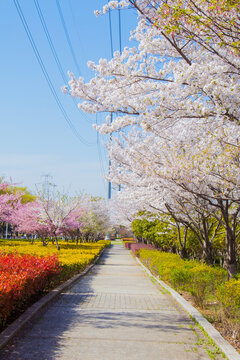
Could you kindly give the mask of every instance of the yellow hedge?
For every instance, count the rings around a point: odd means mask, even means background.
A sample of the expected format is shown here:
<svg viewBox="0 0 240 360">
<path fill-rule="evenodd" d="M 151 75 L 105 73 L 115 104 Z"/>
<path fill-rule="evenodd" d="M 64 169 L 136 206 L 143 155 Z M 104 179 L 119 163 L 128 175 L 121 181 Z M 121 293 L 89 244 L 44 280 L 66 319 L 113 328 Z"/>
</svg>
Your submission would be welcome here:
<svg viewBox="0 0 240 360">
<path fill-rule="evenodd" d="M 65 275 L 68 275 L 73 272 L 82 270 L 89 264 L 98 256 L 102 249 L 108 246 L 108 242 L 104 241 L 93 243 L 83 243 L 79 244 L 73 243 L 69 243 L 63 240 L 59 241 L 60 250 L 59 251 L 56 249 L 56 245 L 49 242 L 48 246 L 44 246 L 40 240 L 35 240 L 32 245 L 29 241 L 17 240 L 5 240 L 1 239 L 0 242 L 0 250 L 8 253 L 15 252 L 22 254 L 30 254 L 40 256 L 48 256 L 54 254 L 58 256 L 60 263 L 63 267 Z"/>
<path fill-rule="evenodd" d="M 139 252 L 139 256 L 142 261 L 146 265 L 163 280 L 170 282 L 171 285 L 178 290 L 185 290 L 191 293 L 197 305 L 203 308 L 207 297 L 208 299 L 215 297 L 216 289 L 227 281 L 227 273 L 225 269 L 215 267 L 211 267 L 198 261 L 182 260 L 179 255 L 175 254 L 162 252 L 155 250 L 147 250 L 141 249 Z"/>
</svg>

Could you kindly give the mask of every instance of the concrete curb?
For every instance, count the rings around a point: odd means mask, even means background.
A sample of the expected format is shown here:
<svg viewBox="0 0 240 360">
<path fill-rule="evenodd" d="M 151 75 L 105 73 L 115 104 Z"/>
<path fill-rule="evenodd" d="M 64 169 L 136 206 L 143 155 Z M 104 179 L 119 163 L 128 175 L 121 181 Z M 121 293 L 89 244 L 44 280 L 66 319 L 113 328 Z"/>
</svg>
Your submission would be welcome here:
<svg viewBox="0 0 240 360">
<path fill-rule="evenodd" d="M 99 259 L 102 255 L 106 248 L 104 248 L 100 253 L 93 263 L 88 266 L 84 271 L 79 274 L 74 275 L 74 276 L 56 288 L 52 290 L 46 295 L 30 307 L 12 323 L 4 330 L 0 334 L 0 350 L 20 331 L 27 322 L 37 315 L 37 313 L 53 300 L 57 298 L 63 291 L 72 285 L 78 280 L 89 272 L 95 265 Z"/>
<path fill-rule="evenodd" d="M 155 277 L 150 271 L 150 270 L 145 267 L 140 260 L 136 256 L 136 260 L 149 276 L 155 279 L 163 288 L 167 290 L 186 311 L 198 322 L 211 338 L 219 348 L 226 356 L 230 360 L 240 360 L 240 355 L 221 335 L 199 312 L 197 309 L 196 309 L 179 294 L 174 290 L 162 281 Z"/>
</svg>

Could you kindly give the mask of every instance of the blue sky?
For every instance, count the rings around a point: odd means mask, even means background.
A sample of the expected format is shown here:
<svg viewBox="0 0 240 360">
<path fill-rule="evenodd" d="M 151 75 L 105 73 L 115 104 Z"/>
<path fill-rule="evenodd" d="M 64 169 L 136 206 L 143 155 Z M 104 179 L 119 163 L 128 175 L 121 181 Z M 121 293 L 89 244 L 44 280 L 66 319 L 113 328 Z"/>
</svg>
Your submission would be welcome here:
<svg viewBox="0 0 240 360">
<path fill-rule="evenodd" d="M 107 170 L 107 153 L 102 144 L 105 140 L 101 137 L 97 146 L 97 134 L 91 125 L 96 121 L 95 116 L 84 114 L 76 108 L 70 96 L 62 95 L 61 88 L 64 84 L 52 54 L 44 32 L 33 0 L 18 0 L 39 53 L 57 94 L 65 110 L 84 142 L 79 141 L 72 132 L 57 105 L 35 56 L 20 19 L 13 0 L 0 1 L 0 39 L 1 45 L 0 68 L 1 83 L 0 92 L 1 104 L 0 108 L 1 128 L 0 151 L 0 175 L 8 179 L 12 176 L 13 182 L 20 183 L 34 192 L 35 185 L 45 180 L 43 175 L 49 174 L 53 177 L 52 181 L 61 189 L 74 193 L 82 191 L 95 195 L 107 197 L 107 185 L 103 179 L 103 169 Z M 81 1 L 77 0 L 59 0 L 67 28 L 82 76 L 88 81 L 93 75 L 87 67 L 87 61 L 92 60 L 97 62 L 100 57 L 110 59 L 111 55 L 108 15 L 95 17 L 94 10 L 102 8 L 106 1 L 98 0 Z M 42 12 L 55 48 L 65 74 L 70 70 L 75 74 L 79 75 L 66 39 L 58 11 L 56 0 L 37 0 Z M 121 14 L 121 28 L 122 46 L 129 46 L 129 32 L 136 26 L 136 13 L 132 10 L 123 10 Z M 119 50 L 119 39 L 118 12 L 112 12 L 113 44 L 114 50 Z M 103 115 L 99 115 L 97 121 L 103 121 Z M 99 158 L 99 148 L 102 161 Z"/>
</svg>

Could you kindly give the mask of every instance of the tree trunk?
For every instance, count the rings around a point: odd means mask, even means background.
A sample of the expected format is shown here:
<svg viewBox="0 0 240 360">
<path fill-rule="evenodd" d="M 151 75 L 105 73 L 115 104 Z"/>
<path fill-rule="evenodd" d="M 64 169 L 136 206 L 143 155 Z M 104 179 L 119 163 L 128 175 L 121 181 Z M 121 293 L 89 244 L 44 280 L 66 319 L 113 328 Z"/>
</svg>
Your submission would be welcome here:
<svg viewBox="0 0 240 360">
<path fill-rule="evenodd" d="M 55 237 L 55 241 L 57 248 L 57 250 L 60 250 L 60 247 L 58 243 L 57 237 Z"/>
<path fill-rule="evenodd" d="M 176 221 L 178 232 L 178 238 L 180 246 L 180 255 L 181 259 L 185 259 L 189 257 L 188 256 L 186 248 L 186 244 L 188 228 L 185 224 L 184 229 L 184 238 L 182 242 L 181 236 L 181 232 L 179 224 Z"/>
<path fill-rule="evenodd" d="M 181 259 L 185 259 L 189 257 L 188 256 L 187 252 L 186 247 L 185 248 L 184 246 L 180 248 L 180 255 Z"/>
<path fill-rule="evenodd" d="M 226 268 L 228 272 L 228 277 L 229 279 L 236 275 L 237 273 L 236 247 L 236 220 L 239 213 L 240 208 L 239 206 L 235 213 L 230 216 L 229 211 L 229 209 L 231 205 L 228 200 L 224 202 L 221 200 L 217 201 L 219 202 L 224 221 L 225 225 L 226 233 L 227 246 L 226 257 Z"/>
<path fill-rule="evenodd" d="M 43 246 L 47 246 L 46 239 L 43 235 L 42 238 Z"/>
<path fill-rule="evenodd" d="M 204 247 L 203 250 L 204 259 L 207 264 L 207 265 L 212 266 L 214 263 L 214 258 L 212 250 L 212 244 L 210 243 L 208 243 L 207 246 Z"/>
<path fill-rule="evenodd" d="M 229 279 L 237 275 L 237 270 L 236 251 L 236 241 L 235 237 L 232 233 L 231 229 L 229 227 L 227 230 L 227 251 L 226 262 L 226 266 L 228 273 L 228 277 Z"/>
</svg>

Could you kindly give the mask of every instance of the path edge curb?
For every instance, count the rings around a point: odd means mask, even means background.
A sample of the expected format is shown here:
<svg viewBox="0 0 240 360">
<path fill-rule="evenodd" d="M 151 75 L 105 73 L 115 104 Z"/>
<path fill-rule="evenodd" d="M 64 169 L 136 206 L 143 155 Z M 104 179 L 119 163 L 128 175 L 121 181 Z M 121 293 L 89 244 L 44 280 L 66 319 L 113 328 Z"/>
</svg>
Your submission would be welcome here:
<svg viewBox="0 0 240 360">
<path fill-rule="evenodd" d="M 230 360 L 240 360 L 240 355 L 229 342 L 226 341 L 222 336 L 207 320 L 204 316 L 177 292 L 161 280 L 154 276 L 148 268 L 136 257 L 137 261 L 146 273 L 155 280 L 166 290 L 170 293 L 173 297 L 191 316 L 206 332 L 209 336 L 219 348 L 226 356 Z"/>
<path fill-rule="evenodd" d="M 66 289 L 72 285 L 78 280 L 89 272 L 96 264 L 101 257 L 104 252 L 107 248 L 106 246 L 99 254 L 91 264 L 85 268 L 83 272 L 75 275 L 62 284 L 52 290 L 46 295 L 32 305 L 21 315 L 12 323 L 4 330 L 0 334 L 0 349 L 6 346 L 9 341 L 35 316 L 38 315 L 36 314 L 51 302 L 51 301 L 55 299 Z"/>
</svg>

